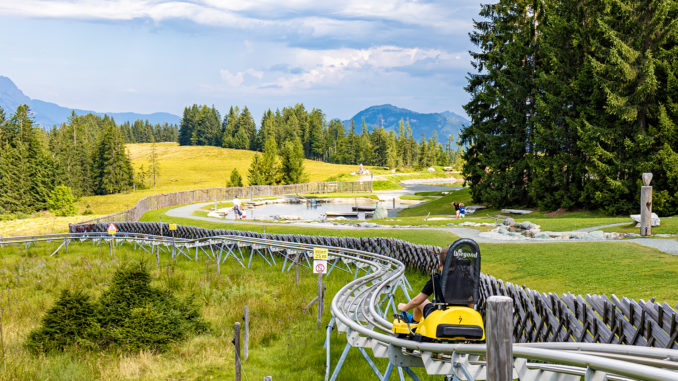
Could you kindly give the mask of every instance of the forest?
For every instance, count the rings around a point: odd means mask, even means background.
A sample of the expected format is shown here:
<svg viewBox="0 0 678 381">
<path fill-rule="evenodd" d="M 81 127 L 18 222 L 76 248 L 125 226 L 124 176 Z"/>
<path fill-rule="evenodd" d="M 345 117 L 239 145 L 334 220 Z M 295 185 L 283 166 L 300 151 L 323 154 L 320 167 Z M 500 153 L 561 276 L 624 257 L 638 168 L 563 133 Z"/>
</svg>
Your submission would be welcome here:
<svg viewBox="0 0 678 381">
<path fill-rule="evenodd" d="M 148 177 L 148 173 L 134 173 L 124 143 L 176 140 L 178 127 L 169 125 L 152 125 L 143 121 L 118 125 L 108 116 L 101 117 L 91 114 L 80 116 L 72 114 L 68 122 L 46 131 L 34 124 L 30 107 L 23 105 L 18 107 L 15 113 L 8 117 L 0 107 L 0 214 L 29 213 L 47 209 L 55 199 L 73 199 L 81 196 L 117 193 L 146 186 L 145 182 L 138 180 Z"/>
<path fill-rule="evenodd" d="M 465 147 L 463 173 L 474 200 L 494 206 L 513 205 L 536 206 L 546 210 L 567 209 L 601 210 L 609 214 L 622 214 L 638 211 L 642 172 L 653 172 L 653 210 L 660 215 L 675 215 L 678 211 L 678 61 L 678 3 L 674 0 L 605 0 L 593 2 L 554 0 L 537 1 L 513 0 L 484 5 L 470 37 L 476 48 L 471 54 L 475 71 L 469 75 L 467 89 L 472 99 L 464 107 L 472 123 L 462 132 L 461 141 Z"/>
<path fill-rule="evenodd" d="M 268 110 L 262 115 L 258 130 L 254 118 L 246 106 L 242 110 L 237 106 L 231 106 L 227 114 L 222 119 L 219 112 L 213 107 L 193 105 L 184 109 L 180 127 L 178 140 L 180 145 L 208 145 L 229 148 L 264 151 L 266 141 L 270 138 L 280 147 L 287 141 L 300 141 L 305 158 L 340 164 L 360 164 L 396 168 L 425 168 L 434 165 L 446 165 L 455 161 L 459 153 L 455 148 L 455 136 L 446 137 L 445 147 L 439 142 L 437 136 L 422 136 L 420 140 L 414 138 L 408 121 L 400 121 L 396 131 L 388 131 L 381 126 L 375 126 L 370 130 L 363 120 L 360 130 L 352 123 L 348 131 L 340 120 L 334 119 L 328 122 L 323 112 L 317 108 L 309 111 L 301 104 L 274 111 Z"/>
</svg>

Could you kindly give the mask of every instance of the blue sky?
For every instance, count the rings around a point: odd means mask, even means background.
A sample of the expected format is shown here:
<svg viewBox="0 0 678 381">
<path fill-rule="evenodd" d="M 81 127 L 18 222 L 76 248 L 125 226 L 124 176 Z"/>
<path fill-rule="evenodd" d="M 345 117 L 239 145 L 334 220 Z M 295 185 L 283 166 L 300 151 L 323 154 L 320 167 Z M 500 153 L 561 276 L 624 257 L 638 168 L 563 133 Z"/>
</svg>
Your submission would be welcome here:
<svg viewBox="0 0 678 381">
<path fill-rule="evenodd" d="M 475 49 L 467 38 L 480 7 L 479 0 L 285 0 L 0 0 L 0 74 L 9 77 L 30 97 L 56 103 L 62 106 L 108 112 L 169 112 L 180 115 L 184 107 L 193 103 L 213 105 L 224 113 L 230 105 L 248 106 L 258 120 L 264 110 L 279 108 L 301 102 L 308 108 L 321 108 L 329 118 L 347 119 L 368 106 L 387 103 L 421 112 L 438 112 L 448 110 L 464 115 L 462 105 L 470 99 L 464 90 L 466 73 L 472 71 L 468 51 Z"/>
</svg>

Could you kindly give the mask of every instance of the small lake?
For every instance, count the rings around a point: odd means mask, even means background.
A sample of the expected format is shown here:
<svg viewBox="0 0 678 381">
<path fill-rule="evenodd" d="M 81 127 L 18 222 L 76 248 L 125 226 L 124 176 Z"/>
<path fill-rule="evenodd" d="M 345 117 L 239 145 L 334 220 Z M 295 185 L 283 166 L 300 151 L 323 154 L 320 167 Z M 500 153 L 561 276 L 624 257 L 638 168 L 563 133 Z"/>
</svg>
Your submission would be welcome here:
<svg viewBox="0 0 678 381">
<path fill-rule="evenodd" d="M 244 211 L 246 215 L 246 220 L 278 220 L 282 221 L 307 220 L 318 221 L 326 219 L 329 220 L 335 219 L 364 220 L 371 219 L 373 211 L 376 205 L 376 200 L 372 203 L 363 199 L 352 202 L 351 199 L 337 200 L 320 199 L 298 202 L 291 202 L 284 200 L 279 200 L 259 205 L 244 204 Z M 396 202 L 396 208 L 394 211 L 392 202 L 384 202 L 389 217 L 393 217 L 397 215 L 397 211 L 407 206 Z M 229 209 L 225 219 L 234 219 L 233 211 Z"/>
</svg>

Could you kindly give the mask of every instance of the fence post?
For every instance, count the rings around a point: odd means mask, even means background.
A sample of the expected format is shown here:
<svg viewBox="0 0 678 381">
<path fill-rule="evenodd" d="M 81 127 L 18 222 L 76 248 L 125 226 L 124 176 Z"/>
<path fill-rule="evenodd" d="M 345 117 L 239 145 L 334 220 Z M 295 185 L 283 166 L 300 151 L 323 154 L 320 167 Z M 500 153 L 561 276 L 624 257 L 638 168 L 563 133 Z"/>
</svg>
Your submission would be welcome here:
<svg viewBox="0 0 678 381">
<path fill-rule="evenodd" d="M 640 214 L 640 236 L 650 236 L 652 228 L 652 187 L 650 183 L 653 177 L 652 173 L 643 173 L 642 176 L 643 186 L 641 187 Z"/>
<path fill-rule="evenodd" d="M 247 305 L 245 305 L 244 308 L 244 327 L 243 348 L 243 360 L 247 361 L 248 357 L 248 353 L 249 331 L 249 310 Z"/>
<path fill-rule="evenodd" d="M 240 322 L 235 322 L 234 327 L 235 334 L 233 341 L 235 349 L 235 381 L 241 381 L 241 371 L 240 348 Z"/>
<path fill-rule="evenodd" d="M 318 328 L 321 324 L 324 305 L 324 294 L 322 278 L 323 273 L 319 273 L 318 280 L 318 307 L 317 324 Z"/>
<path fill-rule="evenodd" d="M 487 321 L 486 333 L 487 343 L 487 381 L 512 381 L 513 360 L 512 349 L 513 339 L 512 334 L 513 328 L 513 301 L 510 297 L 502 296 L 492 296 L 487 299 L 486 317 Z"/>
</svg>

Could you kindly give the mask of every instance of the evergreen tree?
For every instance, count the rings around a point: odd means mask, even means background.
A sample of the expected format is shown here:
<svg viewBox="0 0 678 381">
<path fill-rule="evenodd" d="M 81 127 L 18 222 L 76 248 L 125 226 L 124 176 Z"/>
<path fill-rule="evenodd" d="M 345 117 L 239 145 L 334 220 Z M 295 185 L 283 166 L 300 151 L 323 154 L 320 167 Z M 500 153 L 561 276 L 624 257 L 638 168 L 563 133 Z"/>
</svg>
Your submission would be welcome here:
<svg viewBox="0 0 678 381">
<path fill-rule="evenodd" d="M 242 187 L 243 185 L 242 178 L 237 168 L 234 168 L 230 175 L 230 177 L 226 185 L 226 187 Z"/>
<path fill-rule="evenodd" d="M 242 141 L 245 136 L 248 144 L 244 147 L 240 146 L 235 148 L 252 150 L 255 149 L 257 136 L 256 125 L 252 116 L 249 111 L 247 107 L 244 107 L 242 112 L 239 116 L 237 120 L 236 127 L 236 136 L 235 140 L 240 144 L 245 143 Z"/>
<path fill-rule="evenodd" d="M 286 141 L 281 152 L 281 162 L 282 182 L 285 184 L 296 184 L 305 182 L 307 178 L 304 172 L 304 165 L 303 146 L 300 140 L 298 138 L 293 141 Z"/>
<path fill-rule="evenodd" d="M 265 185 L 264 173 L 265 169 L 262 164 L 262 154 L 256 153 L 253 158 L 249 168 L 248 169 L 248 181 L 249 185 Z"/>
<path fill-rule="evenodd" d="M 226 148 L 235 148 L 234 142 L 234 138 L 236 133 L 236 128 L 239 116 L 239 108 L 231 106 L 228 113 L 224 118 L 222 125 L 223 136 L 222 137 L 222 146 Z"/>
<path fill-rule="evenodd" d="M 124 145 L 122 137 L 118 128 L 112 121 L 105 121 L 105 129 L 102 134 L 94 152 L 94 184 L 96 194 L 108 194 L 121 192 L 127 190 L 132 187 L 134 179 L 132 167 Z"/>
<path fill-rule="evenodd" d="M 280 172 L 280 166 L 277 148 L 277 145 L 274 138 L 271 135 L 266 141 L 261 162 L 262 171 L 261 172 L 264 183 L 264 185 L 274 185 L 279 183 L 281 175 Z"/>
<path fill-rule="evenodd" d="M 48 209 L 58 216 L 68 216 L 76 214 L 77 210 L 75 204 L 75 198 L 73 195 L 72 191 L 69 187 L 62 185 L 58 185 L 52 191 L 48 203 Z"/>
<path fill-rule="evenodd" d="M 192 140 L 196 126 L 199 112 L 198 106 L 195 104 L 190 107 L 185 107 L 182 118 L 180 126 L 178 140 L 180 145 L 190 145 L 193 143 Z"/>
</svg>

